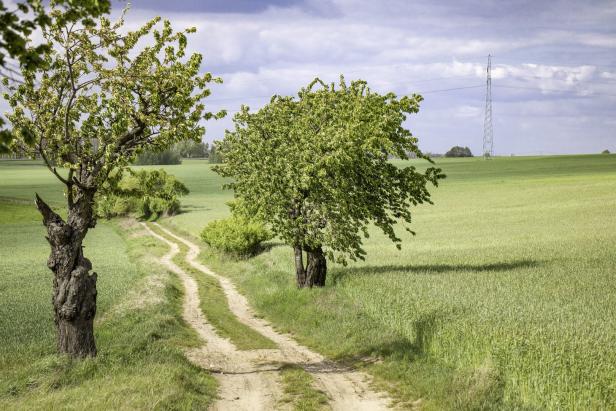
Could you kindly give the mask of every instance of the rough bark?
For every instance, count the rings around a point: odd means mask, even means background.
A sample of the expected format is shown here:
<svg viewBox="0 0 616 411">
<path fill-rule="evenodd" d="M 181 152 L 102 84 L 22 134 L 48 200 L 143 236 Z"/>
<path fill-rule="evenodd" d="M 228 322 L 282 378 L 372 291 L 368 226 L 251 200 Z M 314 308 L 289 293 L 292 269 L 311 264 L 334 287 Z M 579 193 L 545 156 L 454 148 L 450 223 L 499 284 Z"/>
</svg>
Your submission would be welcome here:
<svg viewBox="0 0 616 411">
<path fill-rule="evenodd" d="M 297 287 L 300 288 L 304 287 L 305 282 L 306 278 L 306 271 L 304 267 L 303 258 L 303 252 L 301 246 L 294 246 L 295 264 L 296 274 L 296 279 Z"/>
<path fill-rule="evenodd" d="M 321 287 L 325 285 L 327 269 L 327 265 L 325 256 L 321 247 L 313 248 L 294 246 L 295 256 L 296 280 L 298 288 L 313 287 Z M 305 250 L 307 257 L 307 262 L 305 268 L 303 262 L 303 253 Z"/>
<path fill-rule="evenodd" d="M 323 287 L 325 284 L 327 269 L 326 259 L 321 247 L 306 248 L 307 257 L 306 278 L 305 284 L 309 287 Z"/>
<path fill-rule="evenodd" d="M 53 285 L 53 297 L 54 319 L 57 331 L 57 352 L 74 357 L 96 356 L 96 347 L 93 329 L 93 323 L 96 312 L 96 273 L 89 274 L 92 266 L 89 260 L 83 256 L 82 242 L 89 228 L 95 227 L 95 219 L 93 210 L 94 192 L 78 189 L 69 196 L 68 218 L 66 222 L 36 194 L 36 205 L 43 217 L 43 222 L 47 230 L 47 237 L 51 250 L 47 265 L 54 274 Z"/>
</svg>

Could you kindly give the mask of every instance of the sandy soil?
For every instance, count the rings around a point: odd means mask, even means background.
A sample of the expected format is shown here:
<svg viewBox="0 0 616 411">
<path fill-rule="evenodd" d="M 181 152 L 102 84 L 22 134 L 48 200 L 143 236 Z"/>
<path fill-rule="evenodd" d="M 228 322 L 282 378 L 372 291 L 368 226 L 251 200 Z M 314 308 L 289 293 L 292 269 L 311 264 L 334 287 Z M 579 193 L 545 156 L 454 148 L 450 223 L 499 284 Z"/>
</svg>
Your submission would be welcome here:
<svg viewBox="0 0 616 411">
<path fill-rule="evenodd" d="M 183 317 L 199 334 L 206 342 L 205 346 L 187 353 L 190 359 L 200 366 L 213 372 L 220 382 L 220 400 L 214 405 L 213 410 L 269 410 L 282 408 L 279 401 L 282 396 L 282 390 L 278 370 L 282 364 L 296 364 L 312 374 L 315 380 L 316 387 L 327 394 L 330 407 L 334 410 L 383 410 L 388 409 L 389 398 L 384 394 L 375 392 L 369 388 L 369 376 L 364 373 L 343 367 L 327 360 L 321 355 L 299 344 L 291 336 L 276 332 L 268 322 L 255 316 L 246 299 L 228 278 L 219 275 L 200 263 L 197 258 L 200 250 L 197 245 L 154 223 L 161 230 L 174 239 L 186 245 L 189 249 L 185 260 L 195 269 L 218 280 L 227 297 L 230 309 L 239 321 L 275 342 L 279 348 L 264 350 L 237 350 L 229 340 L 220 337 L 204 317 L 199 307 L 198 289 L 195 280 L 174 263 L 172 259 L 179 251 L 178 244 L 157 234 L 144 225 L 150 234 L 170 246 L 170 251 L 161 259 L 161 263 L 180 277 L 186 289 L 183 313 Z"/>
</svg>

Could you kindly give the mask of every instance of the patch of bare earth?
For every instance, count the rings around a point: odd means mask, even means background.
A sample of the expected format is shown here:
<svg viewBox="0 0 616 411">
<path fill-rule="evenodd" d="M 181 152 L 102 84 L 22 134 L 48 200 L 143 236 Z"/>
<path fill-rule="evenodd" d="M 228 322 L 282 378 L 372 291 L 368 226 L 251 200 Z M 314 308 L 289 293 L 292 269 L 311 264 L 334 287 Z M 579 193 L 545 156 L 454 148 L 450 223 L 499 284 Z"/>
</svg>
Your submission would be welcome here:
<svg viewBox="0 0 616 411">
<path fill-rule="evenodd" d="M 384 410 L 389 408 L 390 399 L 384 393 L 377 393 L 369 387 L 370 378 L 367 374 L 341 366 L 326 359 L 321 355 L 301 345 L 288 335 L 277 332 L 268 322 L 255 316 L 244 296 L 238 292 L 234 285 L 228 278 L 218 275 L 197 260 L 200 250 L 197 245 L 154 223 L 164 233 L 188 246 L 189 251 L 185 257 L 187 262 L 197 270 L 218 280 L 227 298 L 230 309 L 239 321 L 278 344 L 279 349 L 238 351 L 229 340 L 219 337 L 214 329 L 205 319 L 199 307 L 199 300 L 196 282 L 171 260 L 179 251 L 178 245 L 157 234 L 144 225 L 150 234 L 169 245 L 172 250 L 160 261 L 168 268 L 180 276 L 186 289 L 184 308 L 184 319 L 193 326 L 206 342 L 205 346 L 187 353 L 190 359 L 201 366 L 215 373 L 220 383 L 220 400 L 214 406 L 214 410 L 243 410 L 274 409 L 282 396 L 279 369 L 282 364 L 295 364 L 313 375 L 316 387 L 327 394 L 330 407 L 334 410 Z"/>
<path fill-rule="evenodd" d="M 170 251 L 162 257 L 160 261 L 165 267 L 179 276 L 185 288 L 185 297 L 183 305 L 183 317 L 186 322 L 197 331 L 206 344 L 199 348 L 190 350 L 185 354 L 195 364 L 212 372 L 219 382 L 219 399 L 213 406 L 213 410 L 273 410 L 282 396 L 282 391 L 277 367 L 273 367 L 267 363 L 268 354 L 264 350 L 240 351 L 227 339 L 219 336 L 214 329 L 206 320 L 201 311 L 198 290 L 196 281 L 172 261 L 175 255 L 179 253 L 178 245 L 159 235 L 143 224 L 146 230 L 154 237 L 170 246 Z"/>
</svg>

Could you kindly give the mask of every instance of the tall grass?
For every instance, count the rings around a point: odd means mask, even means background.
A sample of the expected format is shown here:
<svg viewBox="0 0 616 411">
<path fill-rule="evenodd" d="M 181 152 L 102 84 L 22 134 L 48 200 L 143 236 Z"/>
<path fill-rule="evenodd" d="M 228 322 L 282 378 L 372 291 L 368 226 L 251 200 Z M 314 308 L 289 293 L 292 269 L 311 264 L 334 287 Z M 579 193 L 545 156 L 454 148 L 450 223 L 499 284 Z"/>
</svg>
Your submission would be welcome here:
<svg viewBox="0 0 616 411">
<path fill-rule="evenodd" d="M 286 246 L 275 246 L 268 252 L 248 261 L 230 261 L 207 249 L 202 258 L 220 272 L 233 278 L 261 314 L 309 345 L 333 357 L 363 365 L 375 376 L 378 383 L 394 392 L 400 401 L 422 404 L 423 409 L 616 409 L 616 230 L 616 159 L 608 156 L 567 156 L 542 158 L 438 160 L 449 177 L 433 194 L 436 205 L 417 208 L 413 227 L 418 236 L 405 236 L 403 250 L 399 252 L 375 229 L 366 243 L 367 261 L 345 267 L 332 265 L 326 289 L 297 291 L 293 285 L 292 251 Z M 196 233 L 209 218 L 207 210 L 197 210 L 166 223 Z M 203 188 L 220 181 L 204 167 L 201 173 Z"/>
<path fill-rule="evenodd" d="M 49 247 L 44 239 L 44 230 L 33 205 L 0 202 L 0 372 L 0 410 L 91 409 L 205 409 L 215 397 L 216 383 L 209 374 L 189 363 L 183 355 L 183 349 L 200 344 L 197 336 L 181 319 L 182 288 L 177 279 L 153 264 L 153 257 L 164 252 L 155 241 L 139 236 L 131 228 L 123 227 L 121 236 L 115 226 L 100 223 L 87 238 L 84 249 L 98 274 L 98 310 L 95 329 L 99 353 L 96 358 L 77 362 L 55 354 L 55 338 L 51 302 L 51 275 L 46 266 Z"/>
</svg>

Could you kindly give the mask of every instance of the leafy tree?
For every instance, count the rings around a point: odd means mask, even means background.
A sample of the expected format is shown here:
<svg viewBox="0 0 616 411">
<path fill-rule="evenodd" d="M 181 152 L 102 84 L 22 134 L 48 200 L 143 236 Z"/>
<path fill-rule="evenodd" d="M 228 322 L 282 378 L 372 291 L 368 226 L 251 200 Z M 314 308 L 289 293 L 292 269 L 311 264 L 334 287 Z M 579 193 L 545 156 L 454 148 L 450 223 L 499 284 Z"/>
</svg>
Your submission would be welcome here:
<svg viewBox="0 0 616 411">
<path fill-rule="evenodd" d="M 160 217 L 162 215 L 173 215 L 180 211 L 180 204 L 179 197 L 186 195 L 190 192 L 187 187 L 173 176 L 169 174 L 163 169 L 134 171 L 130 169 L 120 169 L 115 175 L 111 176 L 96 195 L 97 215 L 108 219 L 117 216 L 123 216 L 133 213 L 139 213 L 139 216 L 147 219 Z"/>
<path fill-rule="evenodd" d="M 208 144 L 201 141 L 198 142 L 190 140 L 188 141 L 183 141 L 175 145 L 175 149 L 177 149 L 179 153 L 182 158 L 204 158 L 208 157 L 209 153 L 209 149 Z"/>
<path fill-rule="evenodd" d="M 473 155 L 471 151 L 468 147 L 455 146 L 445 153 L 445 157 L 473 157 Z"/>
<path fill-rule="evenodd" d="M 209 152 L 208 159 L 209 157 L 209 162 L 213 164 L 219 164 L 223 162 L 223 159 L 220 152 L 218 151 L 217 146 L 219 142 L 215 141 L 212 145 Z"/>
<path fill-rule="evenodd" d="M 202 56 L 196 53 L 186 57 L 187 33 L 195 31 L 173 32 L 170 22 L 155 18 L 137 30 L 121 34 L 124 16 L 114 23 L 103 17 L 96 25 L 74 25 L 63 20 L 61 11 L 53 10 L 50 14 L 52 22 L 44 32 L 45 39 L 54 49 L 46 56 L 42 72 L 25 68 L 23 84 L 11 85 L 6 96 L 12 109 L 8 117 L 17 133 L 11 145 L 33 155 L 39 153 L 49 169 L 66 187 L 68 216 L 65 220 L 36 195 L 36 204 L 43 217 L 51 249 L 48 266 L 54 272 L 53 291 L 53 304 L 57 336 L 58 351 L 76 357 L 96 355 L 93 325 L 96 308 L 96 273 L 89 274 L 92 266 L 83 253 L 82 243 L 88 231 L 96 225 L 94 197 L 113 171 L 126 165 L 144 148 L 164 149 L 182 139 L 196 138 L 205 132 L 199 120 L 223 115 L 206 112 L 202 100 L 211 93 L 207 85 L 214 80 L 210 74 L 199 74 Z M 136 50 L 136 44 L 143 44 L 149 36 L 152 40 L 149 46 Z"/>
<path fill-rule="evenodd" d="M 16 60 L 20 66 L 28 70 L 34 69 L 42 65 L 44 61 L 44 55 L 50 51 L 51 45 L 45 42 L 35 45 L 30 44 L 29 38 L 34 30 L 48 26 L 51 20 L 40 0 L 27 0 L 19 2 L 13 7 L 7 8 L 2 0 L 0 0 L 0 78 L 8 78 L 21 77 L 20 67 L 10 67 L 7 63 L 6 56 Z M 63 9 L 64 13 L 59 17 L 66 22 L 75 22 L 81 20 L 86 24 L 92 24 L 91 18 L 110 12 L 110 0 L 52 0 L 52 4 Z M 8 147 L 12 134 L 7 130 L 3 130 L 4 120 L 0 116 L 0 153 L 8 152 Z"/>
<path fill-rule="evenodd" d="M 255 216 L 269 225 L 274 233 L 294 248 L 297 285 L 301 287 L 324 286 L 326 276 L 326 257 L 342 263 L 348 259 L 363 259 L 366 253 L 362 248 L 362 237 L 368 237 L 368 225 L 372 223 L 381 229 L 400 248 L 400 240 L 393 229 L 398 220 L 411 223 L 411 206 L 430 201 L 427 183 L 436 185 L 443 176 L 439 168 L 429 167 L 421 173 L 414 166 L 398 167 L 387 160 L 390 155 L 404 159 L 411 153 L 430 161 L 418 148 L 416 139 L 403 125 L 407 115 L 418 112 L 421 95 L 398 97 L 392 93 L 382 95 L 370 90 L 365 81 L 354 81 L 348 86 L 341 76 L 339 88 L 316 79 L 300 91 L 297 98 L 274 96 L 268 105 L 253 114 L 245 105 L 234 118 L 235 130 L 227 133 L 219 148 L 225 163 L 214 169 L 223 176 L 232 178 L 232 183 L 228 184 L 246 214 Z M 308 260 L 304 266 L 304 252 Z"/>
<path fill-rule="evenodd" d="M 610 151 L 607 149 L 606 149 L 602 151 L 602 154 L 610 154 Z"/>
</svg>

